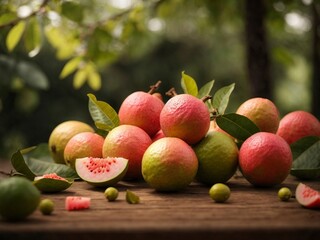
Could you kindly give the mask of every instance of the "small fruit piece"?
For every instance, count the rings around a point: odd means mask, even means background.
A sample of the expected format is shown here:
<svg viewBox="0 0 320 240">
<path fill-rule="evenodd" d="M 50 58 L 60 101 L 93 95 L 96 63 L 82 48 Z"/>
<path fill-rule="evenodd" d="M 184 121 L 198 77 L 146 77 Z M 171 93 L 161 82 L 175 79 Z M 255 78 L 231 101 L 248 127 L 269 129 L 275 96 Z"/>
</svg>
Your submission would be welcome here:
<svg viewBox="0 0 320 240">
<path fill-rule="evenodd" d="M 119 193 L 117 189 L 113 187 L 109 187 L 105 190 L 104 194 L 108 201 L 115 201 L 117 199 L 118 195 L 118 193 Z"/>
<path fill-rule="evenodd" d="M 48 192 L 52 193 L 55 192 L 59 192 L 65 190 L 70 187 L 73 183 L 73 180 L 68 180 L 64 178 L 59 176 L 55 173 L 51 173 L 49 174 L 43 174 L 45 175 L 35 177 L 33 182 L 36 187 L 42 192 Z"/>
<path fill-rule="evenodd" d="M 210 196 L 212 200 L 216 201 L 214 202 L 222 203 L 228 200 L 231 194 L 230 188 L 226 185 L 222 183 L 216 183 L 210 188 L 209 193 Z"/>
<path fill-rule="evenodd" d="M 290 189 L 286 187 L 281 187 L 283 188 L 280 188 L 278 192 L 278 196 L 281 201 L 289 201 L 290 197 L 291 199 L 292 193 Z"/>
<path fill-rule="evenodd" d="M 280 121 L 279 127 L 277 132 L 277 136 L 278 135 L 282 137 L 290 144 L 304 137 L 309 136 L 320 136 L 320 122 L 315 116 L 308 112 L 304 111 L 295 111 L 289 113 L 283 117 Z"/>
<path fill-rule="evenodd" d="M 296 200 L 297 200 L 299 204 L 300 204 L 304 207 L 309 208 L 320 208 L 320 192 L 302 183 L 299 183 L 297 186 L 295 193 Z"/>
<path fill-rule="evenodd" d="M 140 203 L 140 197 L 133 192 L 128 189 L 126 191 L 126 201 L 130 204 L 136 204 Z"/>
<path fill-rule="evenodd" d="M 120 157 L 128 159 L 129 163 L 128 171 L 125 176 L 126 180 L 137 179 L 142 179 L 141 170 L 141 163 L 144 152 L 148 148 L 152 141 L 148 134 L 142 129 L 138 127 L 131 125 L 121 125 L 116 127 L 109 132 L 105 139 L 103 147 L 103 157 Z"/>
<path fill-rule="evenodd" d="M 41 200 L 41 201 L 39 205 L 39 209 L 43 215 L 50 215 L 54 210 L 54 202 L 50 199 L 45 199 Z"/>
<path fill-rule="evenodd" d="M 26 218 L 34 212 L 37 208 L 40 201 L 40 193 L 38 189 L 33 185 L 31 181 L 23 177 L 11 177 L 0 181 L 0 214 L 5 220 L 12 221 L 17 221 L 22 220 Z"/>
<path fill-rule="evenodd" d="M 159 116 L 164 104 L 159 98 L 149 93 L 139 91 L 131 94 L 123 101 L 119 109 L 119 113 L 120 124 L 127 124 L 136 126 L 142 128 L 151 138 L 155 134 L 160 130 Z"/>
<path fill-rule="evenodd" d="M 166 137 L 158 140 L 151 144 L 145 152 L 142 162 L 142 174 L 144 179 L 150 186 L 158 191 L 178 191 L 185 188 L 193 181 L 198 169 L 198 160 L 194 151 L 188 144 L 179 138 L 170 137 Z"/>
<path fill-rule="evenodd" d="M 82 210 L 90 208 L 91 199 L 90 197 L 74 196 L 67 196 L 65 200 L 65 209 L 69 211 L 78 210 Z"/>
<path fill-rule="evenodd" d="M 240 105 L 236 112 L 238 114 L 245 116 L 255 123 L 262 132 L 267 132 L 276 133 L 279 125 L 280 118 L 278 109 L 274 103 L 268 99 L 264 98 L 260 98 L 258 97 L 256 98 L 252 98 L 246 101 Z"/>
<path fill-rule="evenodd" d="M 208 108 L 202 100 L 188 94 L 182 94 L 171 97 L 173 98 L 169 99 L 163 108 L 160 115 L 160 124 L 162 129 L 165 136 L 170 137 L 175 137 L 179 138 L 183 140 L 189 144 L 194 144 L 198 142 L 205 136 L 209 129 L 210 125 L 210 114 Z"/>
<path fill-rule="evenodd" d="M 124 158 L 117 158 L 113 157 L 103 158 L 95 158 L 90 157 L 84 158 L 76 159 L 75 168 L 77 173 L 81 179 L 94 186 L 101 187 L 111 186 L 122 180 L 128 168 L 128 160 Z"/>
<path fill-rule="evenodd" d="M 70 120 L 71 121 L 66 121 L 61 123 L 54 128 L 50 135 L 48 143 L 49 149 L 49 151 L 54 161 L 57 163 L 65 164 L 64 155 L 64 150 L 66 145 L 71 138 L 78 133 L 83 132 L 94 132 L 94 129 L 92 127 L 85 123 L 80 121 L 76 121 Z"/>
<path fill-rule="evenodd" d="M 247 180 L 252 184 L 256 186 L 273 186 L 282 183 L 286 178 L 289 175 L 292 164 L 292 153 L 289 145 L 285 140 L 276 134 L 265 132 L 259 132 L 254 134 L 244 141 L 239 152 L 239 166 L 242 173 Z"/>
<path fill-rule="evenodd" d="M 233 176 L 237 169 L 238 165 L 238 153 L 239 151 L 237 146 L 233 139 L 224 133 L 216 131 L 210 131 L 202 140 L 193 147 L 199 161 L 199 165 L 196 177 L 197 180 L 205 184 L 212 185 L 216 183 L 222 183 L 226 182 Z"/>
<path fill-rule="evenodd" d="M 104 141 L 103 137 L 95 133 L 89 132 L 83 132 L 75 135 L 69 140 L 65 148 L 64 153 L 64 157 L 66 164 L 72 167 L 73 168 L 75 168 L 75 161 L 77 158 L 90 157 L 101 158 L 102 156 L 102 149 Z"/>
</svg>

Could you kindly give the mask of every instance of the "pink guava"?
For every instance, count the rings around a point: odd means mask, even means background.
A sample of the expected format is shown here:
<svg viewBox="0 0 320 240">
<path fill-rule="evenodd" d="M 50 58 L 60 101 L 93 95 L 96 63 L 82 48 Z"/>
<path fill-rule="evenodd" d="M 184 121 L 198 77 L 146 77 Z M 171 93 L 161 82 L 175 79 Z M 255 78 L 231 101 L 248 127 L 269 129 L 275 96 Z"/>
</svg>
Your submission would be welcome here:
<svg viewBox="0 0 320 240">
<path fill-rule="evenodd" d="M 60 176 L 55 173 L 48 173 L 50 174 L 45 174 L 41 176 L 36 176 L 34 179 L 33 183 L 41 192 L 45 192 L 49 193 L 58 192 L 65 190 L 70 187 L 73 183 L 75 181 L 68 179 L 66 179 Z"/>
<path fill-rule="evenodd" d="M 85 157 L 87 158 L 82 158 L 76 159 L 75 168 L 78 175 L 81 179 L 94 186 L 101 187 L 105 187 L 114 185 L 122 179 L 126 173 L 128 168 L 128 160 L 124 158 L 119 157 L 115 157 L 99 158 Z"/>
<path fill-rule="evenodd" d="M 295 196 L 298 203 L 307 208 L 320 208 L 320 192 L 302 183 L 299 183 L 296 189 Z"/>
<path fill-rule="evenodd" d="M 90 208 L 91 199 L 90 197 L 74 196 L 67 196 L 65 200 L 65 209 L 69 211 L 77 210 L 81 210 Z"/>
</svg>

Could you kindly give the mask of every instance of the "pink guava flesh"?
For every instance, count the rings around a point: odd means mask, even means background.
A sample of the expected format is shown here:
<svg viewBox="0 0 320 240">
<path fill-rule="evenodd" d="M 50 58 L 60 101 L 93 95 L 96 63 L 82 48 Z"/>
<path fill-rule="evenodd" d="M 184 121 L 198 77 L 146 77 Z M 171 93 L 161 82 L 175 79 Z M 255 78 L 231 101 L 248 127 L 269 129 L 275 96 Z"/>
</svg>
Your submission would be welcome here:
<svg viewBox="0 0 320 240">
<path fill-rule="evenodd" d="M 45 178 L 55 179 L 58 180 L 62 180 L 67 181 L 65 178 L 61 177 L 55 173 L 51 173 L 47 174 L 43 174 L 45 175 L 35 177 L 34 181 L 35 179 L 35 181 L 38 180 Z"/>
<path fill-rule="evenodd" d="M 307 208 L 320 208 L 320 192 L 302 183 L 299 183 L 296 189 L 296 193 L 295 193 L 298 203 Z"/>
<path fill-rule="evenodd" d="M 81 210 L 90 208 L 91 199 L 90 197 L 74 196 L 67 196 L 65 200 L 65 209 L 69 211 L 77 210 Z"/>
</svg>

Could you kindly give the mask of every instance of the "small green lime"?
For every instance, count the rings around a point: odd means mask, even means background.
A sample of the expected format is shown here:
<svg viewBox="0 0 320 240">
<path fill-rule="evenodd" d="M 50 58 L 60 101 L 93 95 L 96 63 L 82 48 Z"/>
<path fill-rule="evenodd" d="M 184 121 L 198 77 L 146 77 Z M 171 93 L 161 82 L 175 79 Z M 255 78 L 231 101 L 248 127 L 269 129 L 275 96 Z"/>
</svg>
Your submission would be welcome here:
<svg viewBox="0 0 320 240">
<path fill-rule="evenodd" d="M 216 183 L 210 188 L 209 193 L 210 197 L 216 202 L 220 203 L 225 202 L 229 198 L 231 193 L 230 189 L 227 185 L 220 183 Z"/>
<path fill-rule="evenodd" d="M 11 177 L 0 181 L 0 215 L 5 219 L 10 221 L 14 221 L 23 220 L 34 212 L 37 208 L 40 201 L 41 194 L 39 190 L 33 185 L 31 181 L 23 177 L 14 176 L 16 177 Z"/>
<path fill-rule="evenodd" d="M 291 199 L 292 193 L 290 189 L 286 187 L 282 187 L 278 192 L 278 196 L 281 201 L 289 201 L 290 197 Z"/>
<path fill-rule="evenodd" d="M 49 215 L 53 212 L 54 208 L 54 202 L 50 199 L 45 199 L 41 200 L 41 201 L 39 205 L 39 209 L 42 213 L 44 215 Z"/>
<path fill-rule="evenodd" d="M 104 194 L 108 201 L 115 201 L 117 199 L 118 195 L 118 190 L 116 188 L 112 187 L 108 187 L 105 191 Z"/>
</svg>

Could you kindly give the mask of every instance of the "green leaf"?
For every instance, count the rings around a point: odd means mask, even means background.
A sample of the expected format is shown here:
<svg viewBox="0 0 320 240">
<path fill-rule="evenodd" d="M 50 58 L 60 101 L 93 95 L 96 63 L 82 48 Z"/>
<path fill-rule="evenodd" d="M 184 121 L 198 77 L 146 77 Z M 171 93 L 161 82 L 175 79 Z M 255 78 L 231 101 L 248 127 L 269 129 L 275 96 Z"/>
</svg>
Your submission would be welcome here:
<svg viewBox="0 0 320 240">
<path fill-rule="evenodd" d="M 95 71 L 91 71 L 90 73 L 89 71 L 88 79 L 88 83 L 90 87 L 94 90 L 99 90 L 101 87 L 101 78 L 99 74 Z"/>
<path fill-rule="evenodd" d="M 29 56 L 32 57 L 36 56 L 39 52 L 41 48 L 42 38 L 41 32 L 41 28 L 38 19 L 35 17 L 33 17 L 29 19 L 29 20 L 25 33 L 24 41 L 26 50 L 27 50 Z"/>
<path fill-rule="evenodd" d="M 86 81 L 88 74 L 88 70 L 87 72 L 86 68 L 82 68 L 84 69 L 79 69 L 76 73 L 73 80 L 73 85 L 75 89 L 79 89 Z"/>
<path fill-rule="evenodd" d="M 50 173 L 55 173 L 60 176 L 64 178 L 77 179 L 79 178 L 76 172 L 70 167 L 62 164 L 52 163 L 32 158 L 24 158 L 23 154 L 26 154 L 35 149 L 34 147 L 33 147 L 25 149 L 19 150 L 12 155 L 11 160 L 12 165 L 17 172 L 26 176 L 28 179 L 33 180 L 37 176 L 39 176 Z"/>
<path fill-rule="evenodd" d="M 31 158 L 40 160 L 53 163 L 54 161 L 50 153 L 48 143 L 40 143 L 35 147 L 31 147 L 31 149 L 29 151 L 23 152 L 23 157 L 26 159 L 31 159 Z"/>
<path fill-rule="evenodd" d="M 198 96 L 196 96 L 200 99 L 206 96 L 210 95 L 212 89 L 214 85 L 214 82 L 216 81 L 213 80 L 207 83 L 203 86 L 200 89 L 198 93 Z"/>
<path fill-rule="evenodd" d="M 198 88 L 195 80 L 191 77 L 183 72 L 182 71 L 181 86 L 185 94 L 186 93 L 192 95 L 196 97 L 198 96 Z"/>
<path fill-rule="evenodd" d="M 93 94 L 89 94 L 87 95 L 89 98 L 89 102 L 88 106 L 90 114 L 97 128 L 101 130 L 107 131 L 107 132 L 118 126 L 119 126 L 119 118 L 117 112 L 107 103 L 102 101 L 98 101 L 94 95 Z"/>
<path fill-rule="evenodd" d="M 82 58 L 80 57 L 77 57 L 73 58 L 66 63 L 61 72 L 59 77 L 62 78 L 64 78 L 73 73 L 78 67 L 82 60 Z"/>
<path fill-rule="evenodd" d="M 84 7 L 78 3 L 70 1 L 65 1 L 62 3 L 61 10 L 61 14 L 67 18 L 73 21 L 77 22 L 81 22 L 84 16 Z"/>
<path fill-rule="evenodd" d="M 295 176 L 301 179 L 315 179 L 320 177 L 320 137 L 311 136 L 309 137 L 305 137 L 290 145 L 293 155 L 293 162 L 291 171 L 291 175 Z"/>
<path fill-rule="evenodd" d="M 221 129 L 225 131 L 232 136 L 241 141 L 244 141 L 249 137 L 255 133 L 256 133 L 260 131 L 258 127 L 249 119 L 245 116 L 234 113 L 232 113 L 228 114 L 222 115 L 216 118 L 216 121 L 218 125 Z"/>
<path fill-rule="evenodd" d="M 20 40 L 24 31 L 26 27 L 26 22 L 22 20 L 18 22 L 9 32 L 6 39 L 6 45 L 9 51 L 11 52 L 16 46 Z"/>
<path fill-rule="evenodd" d="M 35 65 L 32 63 L 24 61 L 21 61 L 17 63 L 16 70 L 18 77 L 19 77 L 24 80 L 26 84 L 35 88 L 40 89 L 48 89 L 49 87 L 49 81 L 45 74 Z"/>
<path fill-rule="evenodd" d="M 220 88 L 214 95 L 214 96 L 211 101 L 213 108 L 215 108 L 218 112 L 219 114 L 223 115 L 228 105 L 230 96 L 234 89 L 235 85 L 234 83 L 227 86 Z"/>
</svg>

